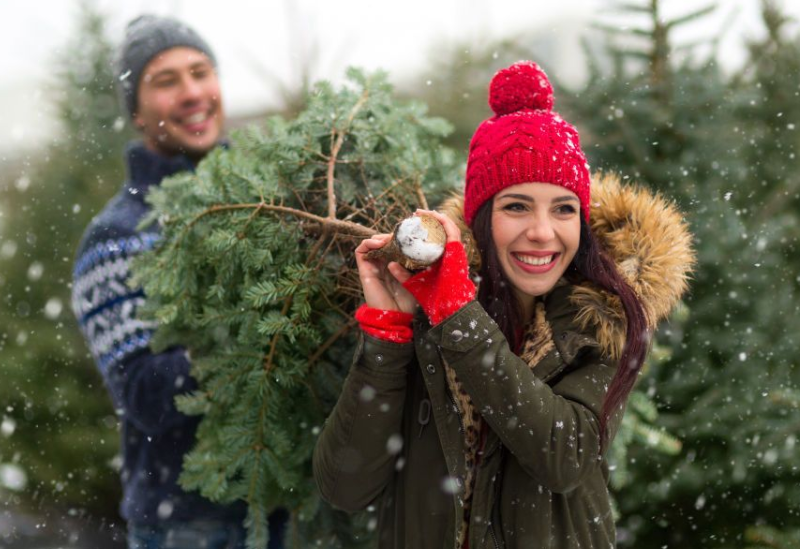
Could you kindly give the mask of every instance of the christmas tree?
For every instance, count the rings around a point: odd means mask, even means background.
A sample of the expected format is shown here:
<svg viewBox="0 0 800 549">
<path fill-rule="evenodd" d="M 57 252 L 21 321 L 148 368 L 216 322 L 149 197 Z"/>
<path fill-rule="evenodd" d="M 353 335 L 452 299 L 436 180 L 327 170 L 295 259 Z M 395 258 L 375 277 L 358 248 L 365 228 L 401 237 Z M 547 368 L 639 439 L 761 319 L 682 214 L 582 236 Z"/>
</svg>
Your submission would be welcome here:
<svg viewBox="0 0 800 549">
<path fill-rule="evenodd" d="M 360 238 L 392 229 L 394 223 L 457 186 L 459 178 L 453 154 L 440 143 L 451 127 L 442 120 L 428 117 L 422 104 L 396 102 L 384 75 L 348 71 L 349 84 L 338 90 L 326 82 L 316 85 L 305 109 L 292 122 L 273 117 L 263 131 L 251 128 L 233 135 L 229 149 L 218 149 L 201 162 L 196 172 L 168 179 L 146 197 L 153 208 L 144 225 L 159 223 L 163 237 L 158 247 L 134 265 L 135 280 L 148 296 L 147 314 L 159 322 L 154 348 L 177 344 L 187 346 L 200 389 L 177 400 L 182 412 L 203 415 L 196 447 L 185 457 L 182 485 L 218 502 L 241 500 L 248 502 L 249 547 L 265 547 L 267 537 L 266 512 L 280 505 L 291 509 L 290 542 L 295 546 L 354 547 L 369 539 L 321 503 L 312 479 L 310 459 L 320 427 L 334 404 L 355 345 L 353 313 L 361 297 L 352 253 Z M 365 527 L 374 526 L 374 518 L 365 518 Z"/>
<path fill-rule="evenodd" d="M 641 16 L 645 21 L 624 30 L 608 24 L 610 36 L 606 55 L 592 55 L 590 81 L 568 106 L 586 126 L 592 164 L 641 179 L 679 202 L 695 232 L 699 260 L 684 322 L 665 327 L 658 335 L 659 342 L 671 349 L 671 358 L 652 367 L 639 387 L 652 392 L 660 412 L 659 422 L 683 442 L 683 452 L 672 457 L 632 447 L 629 457 L 630 482 L 620 494 L 620 546 L 663 546 L 723 547 L 742 546 L 749 524 L 783 529 L 799 523 L 797 509 L 800 463 L 795 449 L 797 412 L 783 397 L 800 382 L 794 360 L 800 328 L 797 302 L 797 227 L 796 148 L 798 42 L 777 31 L 778 13 L 772 4 L 764 3 L 768 38 L 751 46 L 751 57 L 740 74 L 728 76 L 718 67 L 714 40 L 704 45 L 710 54 L 694 47 L 678 51 L 672 42 L 672 32 L 699 19 L 709 11 L 703 10 L 670 20 L 662 17 L 660 2 L 627 4 L 622 13 Z M 642 48 L 630 48 L 630 40 L 639 40 Z"/>
</svg>

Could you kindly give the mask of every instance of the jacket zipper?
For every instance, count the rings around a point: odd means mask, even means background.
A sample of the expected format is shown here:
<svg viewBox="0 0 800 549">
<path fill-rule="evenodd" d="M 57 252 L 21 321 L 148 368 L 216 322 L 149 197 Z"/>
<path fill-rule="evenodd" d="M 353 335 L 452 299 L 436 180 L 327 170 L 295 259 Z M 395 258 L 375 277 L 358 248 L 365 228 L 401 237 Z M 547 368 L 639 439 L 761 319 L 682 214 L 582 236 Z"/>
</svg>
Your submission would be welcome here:
<svg viewBox="0 0 800 549">
<path fill-rule="evenodd" d="M 494 525 L 490 525 L 490 534 L 492 538 L 494 545 L 495 549 L 500 549 L 500 546 L 495 534 L 493 526 Z"/>
</svg>

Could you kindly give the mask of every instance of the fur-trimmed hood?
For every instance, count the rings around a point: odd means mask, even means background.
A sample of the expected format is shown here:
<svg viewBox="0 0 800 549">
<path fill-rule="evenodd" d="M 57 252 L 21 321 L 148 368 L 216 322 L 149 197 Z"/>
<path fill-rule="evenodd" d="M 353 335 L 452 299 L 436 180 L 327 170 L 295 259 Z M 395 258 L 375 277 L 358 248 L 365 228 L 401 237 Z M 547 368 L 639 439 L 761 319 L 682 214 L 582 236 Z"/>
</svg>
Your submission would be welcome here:
<svg viewBox="0 0 800 549">
<path fill-rule="evenodd" d="M 641 186 L 622 183 L 616 174 L 597 174 L 592 178 L 590 225 L 592 232 L 640 299 L 650 328 L 667 317 L 687 290 L 689 278 L 696 260 L 688 225 L 675 205 L 660 195 Z M 576 285 L 570 299 L 578 308 L 577 323 L 585 330 L 593 331 L 600 347 L 612 357 L 619 358 L 625 341 L 625 316 L 618 298 L 587 283 Z M 472 235 L 463 218 L 463 198 L 454 197 L 447 200 L 439 209 L 459 224 L 463 233 L 471 265 L 478 267 L 480 260 Z"/>
</svg>

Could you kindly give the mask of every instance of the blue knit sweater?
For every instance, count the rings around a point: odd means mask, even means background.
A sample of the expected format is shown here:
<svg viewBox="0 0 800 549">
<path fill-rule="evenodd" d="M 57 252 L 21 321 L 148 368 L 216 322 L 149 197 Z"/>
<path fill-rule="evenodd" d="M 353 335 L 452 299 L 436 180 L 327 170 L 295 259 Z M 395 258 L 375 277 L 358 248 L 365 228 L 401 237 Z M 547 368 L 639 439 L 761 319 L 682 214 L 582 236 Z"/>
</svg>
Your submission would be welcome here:
<svg viewBox="0 0 800 549">
<path fill-rule="evenodd" d="M 126 150 L 128 177 L 122 189 L 91 222 L 80 243 L 74 270 L 72 294 L 73 309 L 91 351 L 108 387 L 122 425 L 122 479 L 124 490 L 121 513 L 126 520 L 143 525 L 152 525 L 165 520 L 194 520 L 212 519 L 238 521 L 244 520 L 245 508 L 243 503 L 230 506 L 215 505 L 197 494 L 184 492 L 176 483 L 181 470 L 183 456 L 192 447 L 199 418 L 186 416 L 175 409 L 174 396 L 197 388 L 190 374 L 190 364 L 183 348 L 176 347 L 155 355 L 148 347 L 155 325 L 136 319 L 136 309 L 145 301 L 142 289 L 131 289 L 127 286 L 130 260 L 139 253 L 152 248 L 160 235 L 152 229 L 140 231 L 135 228 L 149 208 L 143 199 L 151 185 L 158 185 L 164 178 L 181 171 L 194 170 L 194 163 L 184 156 L 168 158 L 149 151 L 141 143 L 133 143 Z"/>
</svg>

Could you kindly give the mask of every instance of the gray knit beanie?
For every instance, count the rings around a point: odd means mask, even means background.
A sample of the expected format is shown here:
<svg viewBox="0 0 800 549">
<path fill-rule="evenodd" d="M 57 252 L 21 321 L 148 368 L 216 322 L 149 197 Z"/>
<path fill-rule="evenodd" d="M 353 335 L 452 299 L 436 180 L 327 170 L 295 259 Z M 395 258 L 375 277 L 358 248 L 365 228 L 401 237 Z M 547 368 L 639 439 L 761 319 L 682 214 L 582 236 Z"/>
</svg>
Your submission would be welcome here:
<svg viewBox="0 0 800 549">
<path fill-rule="evenodd" d="M 132 119 L 137 107 L 138 85 L 144 69 L 148 62 L 158 54 L 173 47 L 185 46 L 198 50 L 207 56 L 215 67 L 216 60 L 210 47 L 196 32 L 185 24 L 175 19 L 150 15 L 142 15 L 130 22 L 127 27 L 124 40 L 120 46 L 115 68 L 120 99 Z"/>
</svg>

